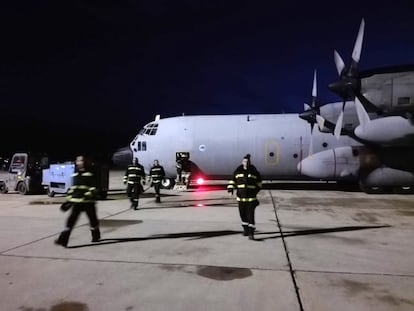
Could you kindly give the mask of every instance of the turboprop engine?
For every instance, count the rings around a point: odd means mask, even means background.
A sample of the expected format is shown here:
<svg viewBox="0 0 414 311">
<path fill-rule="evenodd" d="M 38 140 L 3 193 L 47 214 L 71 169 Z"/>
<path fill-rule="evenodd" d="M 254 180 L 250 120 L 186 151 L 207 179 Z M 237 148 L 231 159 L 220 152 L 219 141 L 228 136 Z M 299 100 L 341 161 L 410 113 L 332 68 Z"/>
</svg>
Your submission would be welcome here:
<svg viewBox="0 0 414 311">
<path fill-rule="evenodd" d="M 402 188 L 414 189 L 414 165 L 412 160 L 414 155 L 414 150 L 407 148 L 401 148 L 398 153 L 395 149 L 390 149 L 372 150 L 363 146 L 345 146 L 337 148 L 323 151 L 312 155 L 302 160 L 298 165 L 298 170 L 303 174 L 313 178 L 318 178 L 322 180 L 333 180 L 342 181 L 351 180 L 358 181 L 363 191 L 371 192 L 372 188 L 382 189 L 375 192 L 380 192 L 387 188 L 397 189 Z"/>
</svg>

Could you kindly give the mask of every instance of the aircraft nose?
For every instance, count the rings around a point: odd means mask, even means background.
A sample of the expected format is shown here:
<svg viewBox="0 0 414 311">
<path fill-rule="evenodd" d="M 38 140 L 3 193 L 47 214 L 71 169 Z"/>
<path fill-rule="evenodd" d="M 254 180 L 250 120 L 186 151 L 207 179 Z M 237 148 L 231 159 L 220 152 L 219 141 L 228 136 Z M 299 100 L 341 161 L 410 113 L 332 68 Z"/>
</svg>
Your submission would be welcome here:
<svg viewBox="0 0 414 311">
<path fill-rule="evenodd" d="M 114 164 L 115 165 L 119 167 L 124 167 L 128 166 L 128 164 L 132 163 L 133 154 L 132 151 L 129 146 L 118 149 L 112 156 L 112 161 Z"/>
</svg>

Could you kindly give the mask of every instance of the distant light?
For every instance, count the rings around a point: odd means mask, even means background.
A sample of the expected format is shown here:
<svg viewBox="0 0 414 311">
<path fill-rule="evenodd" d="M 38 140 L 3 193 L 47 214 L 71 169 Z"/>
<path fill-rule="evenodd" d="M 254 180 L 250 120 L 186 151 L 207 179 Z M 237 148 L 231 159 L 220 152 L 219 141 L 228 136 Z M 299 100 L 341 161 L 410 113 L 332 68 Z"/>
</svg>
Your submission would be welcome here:
<svg viewBox="0 0 414 311">
<path fill-rule="evenodd" d="M 200 177 L 201 178 L 198 178 L 196 182 L 197 182 L 198 185 L 200 185 L 204 184 L 204 179 Z"/>
</svg>

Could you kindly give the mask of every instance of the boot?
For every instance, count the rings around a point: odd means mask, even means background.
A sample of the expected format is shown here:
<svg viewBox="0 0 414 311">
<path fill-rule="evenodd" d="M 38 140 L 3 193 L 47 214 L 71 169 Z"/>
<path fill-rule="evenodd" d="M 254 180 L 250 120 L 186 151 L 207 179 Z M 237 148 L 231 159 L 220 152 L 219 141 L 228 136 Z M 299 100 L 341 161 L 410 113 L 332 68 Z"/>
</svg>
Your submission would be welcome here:
<svg viewBox="0 0 414 311">
<path fill-rule="evenodd" d="M 156 203 L 161 203 L 160 196 L 157 196 L 156 199 Z"/>
<path fill-rule="evenodd" d="M 66 231 L 62 231 L 59 236 L 54 242 L 55 244 L 60 245 L 64 247 L 67 247 L 68 242 L 71 231 L 69 230 L 64 230 Z"/>
<path fill-rule="evenodd" d="M 248 237 L 250 240 L 254 240 L 254 234 L 255 228 L 249 227 L 248 230 Z"/>
<path fill-rule="evenodd" d="M 247 225 L 243 225 L 243 236 L 248 236 L 249 235 L 248 226 Z"/>
<path fill-rule="evenodd" d="M 100 233 L 100 229 L 98 228 L 94 228 L 96 229 L 91 229 L 92 238 L 92 242 L 97 242 L 99 241 L 101 237 Z"/>
<path fill-rule="evenodd" d="M 131 199 L 131 208 L 135 210 L 138 210 L 138 205 L 139 201 L 137 200 L 132 201 Z"/>
</svg>

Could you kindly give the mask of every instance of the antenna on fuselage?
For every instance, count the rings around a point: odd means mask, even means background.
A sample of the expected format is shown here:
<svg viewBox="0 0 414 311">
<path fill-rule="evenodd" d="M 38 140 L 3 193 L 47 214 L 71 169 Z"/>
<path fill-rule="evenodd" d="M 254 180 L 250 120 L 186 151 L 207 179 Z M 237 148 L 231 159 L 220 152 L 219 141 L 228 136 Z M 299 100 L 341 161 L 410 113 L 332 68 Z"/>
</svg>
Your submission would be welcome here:
<svg viewBox="0 0 414 311">
<path fill-rule="evenodd" d="M 160 116 L 158 113 L 155 117 L 155 121 L 159 121 L 160 120 Z"/>
</svg>

